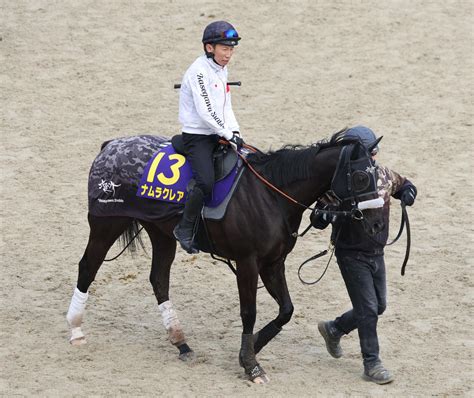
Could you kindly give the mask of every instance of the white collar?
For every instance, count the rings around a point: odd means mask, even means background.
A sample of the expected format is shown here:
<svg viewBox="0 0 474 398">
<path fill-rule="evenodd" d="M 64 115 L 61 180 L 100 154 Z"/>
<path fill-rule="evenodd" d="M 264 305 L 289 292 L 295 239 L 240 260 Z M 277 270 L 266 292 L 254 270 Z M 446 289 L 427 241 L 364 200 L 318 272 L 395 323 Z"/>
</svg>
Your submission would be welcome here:
<svg viewBox="0 0 474 398">
<path fill-rule="evenodd" d="M 205 55 L 203 55 L 210 66 L 216 71 L 221 71 L 225 69 L 226 67 L 227 66 L 222 66 L 218 64 L 211 58 L 207 58 L 207 56 Z"/>
</svg>

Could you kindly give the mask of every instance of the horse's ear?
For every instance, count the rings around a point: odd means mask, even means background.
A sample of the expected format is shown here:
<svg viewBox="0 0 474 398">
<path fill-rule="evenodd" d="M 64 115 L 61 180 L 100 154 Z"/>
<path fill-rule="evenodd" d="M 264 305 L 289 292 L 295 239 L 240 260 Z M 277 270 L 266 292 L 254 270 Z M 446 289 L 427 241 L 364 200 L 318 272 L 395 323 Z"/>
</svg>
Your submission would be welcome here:
<svg viewBox="0 0 474 398">
<path fill-rule="evenodd" d="M 377 140 L 372 143 L 368 148 L 368 152 L 371 153 L 372 153 L 373 149 L 376 148 L 383 137 L 384 136 L 380 136 Z"/>
</svg>

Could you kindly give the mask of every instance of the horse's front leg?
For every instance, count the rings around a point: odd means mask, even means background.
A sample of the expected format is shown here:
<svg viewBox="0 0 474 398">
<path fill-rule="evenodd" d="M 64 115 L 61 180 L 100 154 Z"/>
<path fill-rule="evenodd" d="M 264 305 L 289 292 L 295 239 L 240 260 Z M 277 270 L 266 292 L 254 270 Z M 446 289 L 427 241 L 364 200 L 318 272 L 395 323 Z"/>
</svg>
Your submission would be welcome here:
<svg viewBox="0 0 474 398">
<path fill-rule="evenodd" d="M 250 380 L 258 384 L 268 383 L 269 379 L 262 368 L 257 362 L 254 349 L 253 330 L 256 319 L 256 297 L 258 277 L 258 267 L 256 259 L 248 259 L 245 261 L 237 261 L 237 278 L 240 302 L 240 311 L 243 327 L 240 353 L 239 354 L 239 363 L 244 369 Z"/>
<path fill-rule="evenodd" d="M 294 308 L 290 297 L 287 285 L 285 273 L 284 258 L 283 258 L 274 263 L 263 266 L 260 272 L 260 276 L 267 290 L 279 305 L 279 312 L 277 317 L 254 335 L 254 350 L 256 354 L 281 331 L 283 326 L 289 322 L 292 316 Z"/>
</svg>

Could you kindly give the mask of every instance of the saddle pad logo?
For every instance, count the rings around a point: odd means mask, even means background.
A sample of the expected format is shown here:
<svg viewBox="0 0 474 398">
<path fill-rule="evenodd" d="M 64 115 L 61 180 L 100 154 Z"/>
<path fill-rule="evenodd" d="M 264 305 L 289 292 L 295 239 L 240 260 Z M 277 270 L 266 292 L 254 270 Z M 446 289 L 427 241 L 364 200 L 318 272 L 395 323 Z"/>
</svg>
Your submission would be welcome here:
<svg viewBox="0 0 474 398">
<path fill-rule="evenodd" d="M 115 194 L 115 188 L 117 188 L 121 186 L 121 184 L 115 184 L 114 182 L 110 181 L 106 181 L 102 179 L 101 178 L 101 182 L 98 184 L 98 188 L 104 192 L 105 193 L 112 193 L 113 197 Z"/>
<path fill-rule="evenodd" d="M 152 199 L 175 203 L 185 203 L 187 194 L 186 188 L 189 181 L 192 177 L 192 171 L 189 163 L 183 155 L 176 153 L 171 143 L 159 150 L 148 163 L 143 173 L 137 193 L 139 197 Z"/>
</svg>

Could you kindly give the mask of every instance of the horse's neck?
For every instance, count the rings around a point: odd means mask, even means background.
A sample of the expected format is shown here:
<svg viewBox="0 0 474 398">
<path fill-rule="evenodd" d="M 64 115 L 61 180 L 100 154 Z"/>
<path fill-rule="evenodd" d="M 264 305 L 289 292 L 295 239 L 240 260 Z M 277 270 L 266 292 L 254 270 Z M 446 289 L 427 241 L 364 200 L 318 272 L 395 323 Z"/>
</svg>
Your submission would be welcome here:
<svg viewBox="0 0 474 398">
<path fill-rule="evenodd" d="M 340 147 L 336 147 L 323 150 L 314 157 L 312 168 L 315 171 L 310 178 L 292 183 L 285 189 L 288 195 L 304 205 L 309 206 L 313 203 L 328 190 L 330 189 L 332 177 L 335 171 L 339 157 Z M 294 210 L 302 213 L 305 209 L 301 206 L 297 206 Z"/>
</svg>

